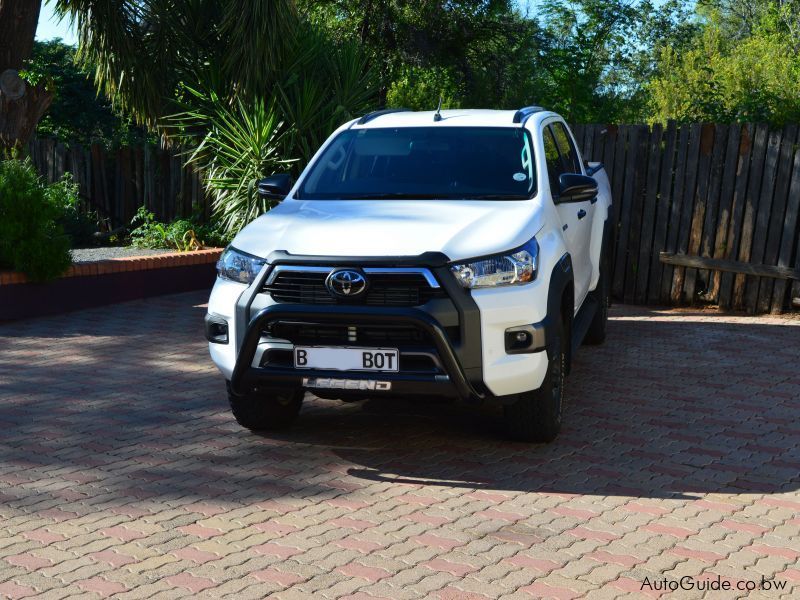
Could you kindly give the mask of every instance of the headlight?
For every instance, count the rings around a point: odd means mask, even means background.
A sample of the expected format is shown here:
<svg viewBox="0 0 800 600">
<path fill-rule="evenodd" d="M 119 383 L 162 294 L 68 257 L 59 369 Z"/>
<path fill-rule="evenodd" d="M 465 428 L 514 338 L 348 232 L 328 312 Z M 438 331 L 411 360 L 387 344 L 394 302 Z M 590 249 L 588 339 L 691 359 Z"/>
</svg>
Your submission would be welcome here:
<svg viewBox="0 0 800 600">
<path fill-rule="evenodd" d="M 535 279 L 538 260 L 539 245 L 534 238 L 522 247 L 508 253 L 453 265 L 451 269 L 456 278 L 463 287 L 471 289 L 509 285 L 516 285 L 528 283 Z"/>
<path fill-rule="evenodd" d="M 249 285 L 253 282 L 261 269 L 266 263 L 264 259 L 242 252 L 230 246 L 223 253 L 217 263 L 216 268 L 219 277 L 225 279 Z"/>
</svg>

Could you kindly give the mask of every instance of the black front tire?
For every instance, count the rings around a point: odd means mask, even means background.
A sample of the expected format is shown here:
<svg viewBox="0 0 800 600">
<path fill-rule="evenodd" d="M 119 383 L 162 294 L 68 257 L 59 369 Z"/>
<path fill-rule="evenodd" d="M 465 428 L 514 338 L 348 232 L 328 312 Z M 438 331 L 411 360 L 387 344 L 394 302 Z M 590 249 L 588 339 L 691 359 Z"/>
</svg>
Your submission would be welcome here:
<svg viewBox="0 0 800 600">
<path fill-rule="evenodd" d="M 550 358 L 546 375 L 540 388 L 534 391 L 522 393 L 515 402 L 504 407 L 505 430 L 509 438 L 519 441 L 545 443 L 552 442 L 557 436 L 561 428 L 564 405 L 564 387 L 566 368 L 566 355 L 564 343 L 563 325 L 556 330 L 556 338 L 553 342 L 553 354 Z"/>
<path fill-rule="evenodd" d="M 232 393 L 229 382 L 228 385 L 228 393 L 229 401 L 233 415 L 238 423 L 245 428 L 255 431 L 280 429 L 288 427 L 296 420 L 302 405 L 304 394 L 304 390 L 268 391 L 261 393 L 251 393 L 240 396 Z"/>
</svg>

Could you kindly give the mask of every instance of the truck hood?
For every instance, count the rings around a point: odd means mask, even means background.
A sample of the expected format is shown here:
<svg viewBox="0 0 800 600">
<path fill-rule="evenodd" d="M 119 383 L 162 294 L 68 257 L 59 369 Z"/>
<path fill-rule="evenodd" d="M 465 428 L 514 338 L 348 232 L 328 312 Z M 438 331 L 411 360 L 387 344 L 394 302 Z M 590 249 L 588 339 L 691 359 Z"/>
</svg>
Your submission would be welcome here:
<svg viewBox="0 0 800 600">
<path fill-rule="evenodd" d="M 525 201 L 383 200 L 310 201 L 287 200 L 247 226 L 234 239 L 233 246 L 245 252 L 265 258 L 273 251 L 280 250 L 299 255 L 355 257 L 413 256 L 432 251 L 442 252 L 453 261 L 501 252 L 521 246 L 537 233 L 543 224 L 539 202 L 535 199 Z"/>
</svg>

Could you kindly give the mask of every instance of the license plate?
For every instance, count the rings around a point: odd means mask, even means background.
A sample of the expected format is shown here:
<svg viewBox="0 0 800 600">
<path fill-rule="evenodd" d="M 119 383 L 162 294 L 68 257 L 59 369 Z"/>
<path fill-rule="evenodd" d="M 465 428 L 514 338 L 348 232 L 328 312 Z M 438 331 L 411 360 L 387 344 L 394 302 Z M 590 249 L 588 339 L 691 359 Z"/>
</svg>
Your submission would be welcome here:
<svg viewBox="0 0 800 600">
<path fill-rule="evenodd" d="M 319 347 L 315 346 L 307 347 L 299 346 L 294 348 L 294 367 L 300 369 L 321 369 L 345 371 L 399 372 L 399 353 L 397 349 L 381 348 Z"/>
</svg>

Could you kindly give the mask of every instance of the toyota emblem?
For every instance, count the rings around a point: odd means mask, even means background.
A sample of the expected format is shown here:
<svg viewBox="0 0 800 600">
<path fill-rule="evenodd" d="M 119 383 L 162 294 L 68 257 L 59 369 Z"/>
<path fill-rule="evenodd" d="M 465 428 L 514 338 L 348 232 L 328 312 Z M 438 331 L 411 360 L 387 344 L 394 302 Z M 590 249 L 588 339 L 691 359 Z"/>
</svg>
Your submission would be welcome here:
<svg viewBox="0 0 800 600">
<path fill-rule="evenodd" d="M 328 276 L 325 283 L 327 288 L 331 294 L 337 297 L 350 298 L 360 295 L 367 289 L 367 281 L 363 273 L 355 270 L 342 269 L 332 271 Z"/>
</svg>

